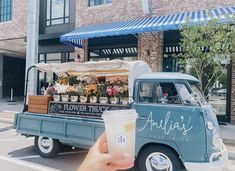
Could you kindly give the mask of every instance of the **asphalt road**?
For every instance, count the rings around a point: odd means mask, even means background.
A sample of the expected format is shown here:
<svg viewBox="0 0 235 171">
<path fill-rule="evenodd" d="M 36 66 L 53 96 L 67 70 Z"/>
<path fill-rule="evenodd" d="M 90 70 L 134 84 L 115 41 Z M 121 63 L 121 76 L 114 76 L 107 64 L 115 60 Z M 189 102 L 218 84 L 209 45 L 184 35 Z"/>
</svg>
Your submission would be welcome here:
<svg viewBox="0 0 235 171">
<path fill-rule="evenodd" d="M 61 171 L 76 171 L 76 170 L 83 160 L 86 154 L 87 154 L 87 150 L 81 149 L 76 149 L 74 150 L 70 148 L 66 148 L 56 157 L 52 159 L 48 159 L 42 158 L 38 155 L 34 148 L 33 144 L 34 138 L 26 138 L 17 134 L 10 124 L 0 123 L 0 170 L 3 171 Z M 235 171 L 235 160 L 229 160 L 229 171 Z M 127 171 L 137 171 L 137 169 L 131 169 Z"/>
</svg>

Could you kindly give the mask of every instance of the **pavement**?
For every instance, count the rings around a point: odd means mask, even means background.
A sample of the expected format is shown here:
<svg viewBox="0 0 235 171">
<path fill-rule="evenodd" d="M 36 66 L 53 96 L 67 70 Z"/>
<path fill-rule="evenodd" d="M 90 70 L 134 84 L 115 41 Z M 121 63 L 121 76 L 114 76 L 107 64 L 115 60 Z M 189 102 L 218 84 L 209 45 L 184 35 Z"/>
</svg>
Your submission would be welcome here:
<svg viewBox="0 0 235 171">
<path fill-rule="evenodd" d="M 23 99 L 17 99 L 13 102 L 9 101 L 11 100 L 4 99 L 0 99 L 0 122 L 12 124 L 14 121 L 15 112 L 16 113 L 22 112 L 23 108 Z M 224 125 L 220 125 L 220 136 L 222 137 L 223 141 L 226 145 L 226 146 L 229 150 L 229 156 L 230 160 L 235 160 L 235 125 L 230 124 L 226 124 Z"/>
</svg>

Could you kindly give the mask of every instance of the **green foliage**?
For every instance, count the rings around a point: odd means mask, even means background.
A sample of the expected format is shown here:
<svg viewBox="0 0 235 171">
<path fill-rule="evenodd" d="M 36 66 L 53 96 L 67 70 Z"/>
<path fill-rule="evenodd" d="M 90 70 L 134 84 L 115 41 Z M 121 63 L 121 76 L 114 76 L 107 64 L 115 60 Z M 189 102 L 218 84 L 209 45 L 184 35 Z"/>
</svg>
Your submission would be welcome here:
<svg viewBox="0 0 235 171">
<path fill-rule="evenodd" d="M 77 76 L 73 75 L 69 76 L 68 79 L 69 85 L 75 85 L 79 83 L 78 78 L 77 80 Z"/>
<path fill-rule="evenodd" d="M 107 83 L 101 83 L 103 84 L 99 84 L 98 87 L 98 95 L 101 97 L 107 97 L 108 95 L 106 89 L 107 91 L 107 85 L 108 87 Z"/>
<path fill-rule="evenodd" d="M 235 53 L 235 27 L 227 23 L 221 23 L 217 20 L 212 20 L 202 25 L 193 25 L 188 22 L 183 27 L 181 31 L 181 37 L 182 35 L 181 44 L 184 53 L 180 54 L 181 58 L 179 64 L 183 67 L 184 71 L 192 74 L 198 78 L 201 83 L 201 87 L 206 96 L 211 90 L 215 81 L 219 79 L 223 75 L 223 71 L 227 64 L 234 55 Z M 230 17 L 229 23 L 235 23 L 234 18 Z"/>
</svg>

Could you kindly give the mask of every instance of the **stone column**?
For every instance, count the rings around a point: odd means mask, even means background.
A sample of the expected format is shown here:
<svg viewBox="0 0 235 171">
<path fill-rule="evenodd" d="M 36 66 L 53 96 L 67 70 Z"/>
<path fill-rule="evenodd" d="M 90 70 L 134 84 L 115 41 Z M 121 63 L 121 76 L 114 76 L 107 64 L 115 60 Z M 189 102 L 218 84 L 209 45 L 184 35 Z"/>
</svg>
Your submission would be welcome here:
<svg viewBox="0 0 235 171">
<path fill-rule="evenodd" d="M 156 33 L 145 33 L 139 34 L 138 43 L 138 59 L 141 60 L 146 61 L 144 62 L 148 63 L 152 70 L 153 71 L 162 71 L 163 59 L 163 34 L 162 32 L 158 32 Z"/>
<path fill-rule="evenodd" d="M 3 96 L 3 93 L 2 95 L 3 91 L 3 57 L 0 53 L 0 100 Z"/>
<path fill-rule="evenodd" d="M 27 43 L 26 62 L 26 72 L 27 74 L 27 69 L 31 66 L 37 63 L 38 55 L 38 46 L 39 26 L 39 0 L 28 0 L 27 3 Z M 36 94 L 37 86 L 37 73 L 35 69 L 32 69 L 29 74 L 29 78 L 27 94 L 30 95 L 34 95 Z"/>
</svg>

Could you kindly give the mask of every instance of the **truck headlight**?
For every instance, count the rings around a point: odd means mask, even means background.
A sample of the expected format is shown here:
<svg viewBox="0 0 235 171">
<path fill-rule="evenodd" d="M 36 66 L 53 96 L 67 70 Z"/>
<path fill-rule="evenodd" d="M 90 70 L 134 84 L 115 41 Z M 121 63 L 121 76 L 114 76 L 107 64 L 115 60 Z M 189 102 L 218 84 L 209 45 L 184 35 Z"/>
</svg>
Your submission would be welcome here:
<svg viewBox="0 0 235 171">
<path fill-rule="evenodd" d="M 214 133 L 212 139 L 212 144 L 215 149 L 219 149 L 221 145 L 221 140 L 218 133 Z"/>
</svg>

